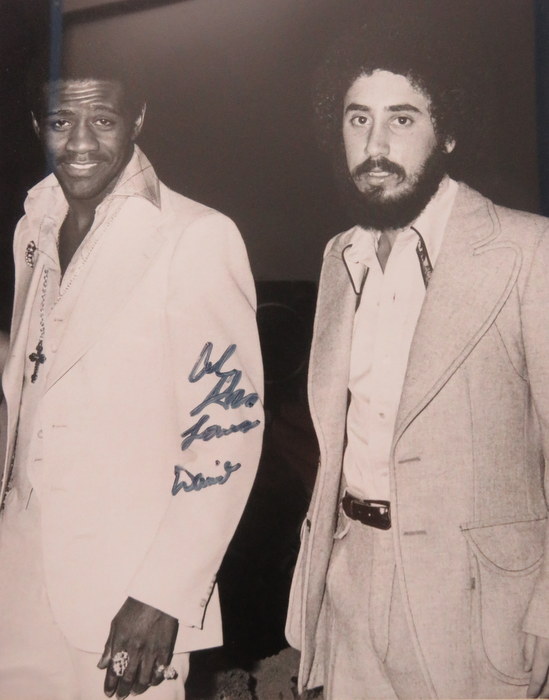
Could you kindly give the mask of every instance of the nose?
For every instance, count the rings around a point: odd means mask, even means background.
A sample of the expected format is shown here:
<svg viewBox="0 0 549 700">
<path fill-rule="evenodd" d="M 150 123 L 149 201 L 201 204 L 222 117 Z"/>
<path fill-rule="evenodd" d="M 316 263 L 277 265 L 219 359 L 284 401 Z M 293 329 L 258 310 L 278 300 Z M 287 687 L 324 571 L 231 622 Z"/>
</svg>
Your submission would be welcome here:
<svg viewBox="0 0 549 700">
<path fill-rule="evenodd" d="M 388 127 L 382 122 L 374 122 L 368 134 L 365 146 L 365 154 L 373 158 L 381 156 L 387 156 L 389 153 L 389 138 Z"/>
<path fill-rule="evenodd" d="M 99 145 L 94 133 L 88 124 L 83 120 L 76 123 L 71 130 L 69 138 L 66 145 L 66 149 L 71 152 L 84 154 L 98 149 Z"/>
</svg>

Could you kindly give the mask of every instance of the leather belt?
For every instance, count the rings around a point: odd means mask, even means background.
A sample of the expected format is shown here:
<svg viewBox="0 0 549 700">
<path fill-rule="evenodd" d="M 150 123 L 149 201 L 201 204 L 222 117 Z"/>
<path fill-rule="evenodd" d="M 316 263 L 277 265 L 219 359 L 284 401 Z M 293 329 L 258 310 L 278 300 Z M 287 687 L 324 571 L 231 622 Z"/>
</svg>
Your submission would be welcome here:
<svg viewBox="0 0 549 700">
<path fill-rule="evenodd" d="M 348 517 L 369 526 L 387 531 L 391 527 L 390 502 L 385 500 L 362 500 L 354 497 L 347 493 L 343 497 L 341 502 L 343 510 Z"/>
</svg>

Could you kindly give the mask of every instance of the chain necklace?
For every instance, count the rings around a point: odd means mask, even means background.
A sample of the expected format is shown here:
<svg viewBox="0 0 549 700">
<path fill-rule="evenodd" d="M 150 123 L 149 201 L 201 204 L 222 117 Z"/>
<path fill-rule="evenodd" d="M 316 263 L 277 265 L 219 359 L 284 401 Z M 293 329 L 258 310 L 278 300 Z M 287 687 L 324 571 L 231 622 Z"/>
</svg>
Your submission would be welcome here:
<svg viewBox="0 0 549 700">
<path fill-rule="evenodd" d="M 46 361 L 46 357 L 43 353 L 43 343 L 45 332 L 45 307 L 49 273 L 49 269 L 45 267 L 43 277 L 40 303 L 39 316 L 40 330 L 39 339 L 35 351 L 29 355 L 29 360 L 34 363 L 34 370 L 30 381 L 33 383 L 37 380 L 40 365 Z"/>
<path fill-rule="evenodd" d="M 103 239 L 106 231 L 110 226 L 124 203 L 124 199 L 120 197 L 120 200 L 113 204 L 113 210 L 110 217 L 101 225 L 96 229 L 94 239 L 89 245 L 87 249 L 82 251 L 71 275 L 66 284 L 63 276 L 56 299 L 53 305 L 54 307 L 68 291 L 85 266 L 98 242 Z M 50 270 L 46 267 L 44 270 L 39 312 L 39 339 L 35 351 L 30 354 L 28 358 L 34 365 L 33 373 L 31 376 L 31 382 L 35 383 L 38 377 L 39 368 L 47 359 L 43 352 L 43 345 L 45 333 L 46 302 L 49 274 Z M 101 235 L 98 235 L 98 229 L 102 228 Z M 57 247 L 59 247 L 59 233 L 57 239 Z"/>
</svg>

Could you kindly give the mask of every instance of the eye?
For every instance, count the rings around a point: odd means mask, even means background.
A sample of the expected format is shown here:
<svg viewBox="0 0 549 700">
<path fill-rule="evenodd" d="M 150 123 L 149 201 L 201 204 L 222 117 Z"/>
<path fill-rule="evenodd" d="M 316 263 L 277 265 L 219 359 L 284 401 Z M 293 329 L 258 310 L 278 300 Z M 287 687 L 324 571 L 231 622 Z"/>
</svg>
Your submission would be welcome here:
<svg viewBox="0 0 549 700">
<path fill-rule="evenodd" d="M 56 131 L 63 131 L 69 129 L 71 125 L 71 122 L 65 119 L 61 118 L 57 118 L 49 122 L 50 128 Z"/>
<path fill-rule="evenodd" d="M 94 120 L 94 125 L 95 125 L 103 129 L 107 129 L 112 128 L 113 125 L 114 127 L 114 121 L 108 118 L 104 117 L 99 117 Z"/>
<path fill-rule="evenodd" d="M 394 118 L 393 123 L 398 126 L 401 127 L 407 127 L 411 126 L 414 122 L 413 119 L 408 116 L 404 115 L 399 115 Z"/>
<path fill-rule="evenodd" d="M 351 117 L 350 122 L 353 126 L 357 126 L 360 127 L 365 126 L 368 124 L 369 120 L 367 116 L 363 114 L 358 114 Z"/>
</svg>

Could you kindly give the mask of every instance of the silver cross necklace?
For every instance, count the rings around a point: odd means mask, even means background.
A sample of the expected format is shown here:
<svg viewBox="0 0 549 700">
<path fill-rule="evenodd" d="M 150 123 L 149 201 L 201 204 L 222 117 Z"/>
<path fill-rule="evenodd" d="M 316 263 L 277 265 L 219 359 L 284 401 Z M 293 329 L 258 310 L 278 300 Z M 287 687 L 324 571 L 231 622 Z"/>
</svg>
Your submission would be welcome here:
<svg viewBox="0 0 549 700">
<path fill-rule="evenodd" d="M 113 206 L 113 211 L 111 215 L 104 223 L 102 227 L 101 236 L 96 232 L 94 239 L 90 244 L 86 251 L 81 251 L 78 261 L 70 278 L 66 281 L 64 276 L 54 305 L 58 303 L 62 297 L 66 294 L 86 264 L 98 242 L 103 239 L 106 231 L 110 226 L 116 217 L 123 204 L 122 199 Z M 47 358 L 43 351 L 43 344 L 45 333 L 45 312 L 49 273 L 49 269 L 45 267 L 43 280 L 39 312 L 39 322 L 40 328 L 39 339 L 35 350 L 27 358 L 34 364 L 34 368 L 31 378 L 31 382 L 35 383 L 38 377 L 38 373 L 41 365 L 44 364 Z M 57 248 L 59 248 L 59 233 L 57 239 Z"/>
<path fill-rule="evenodd" d="M 43 278 L 39 314 L 40 333 L 38 342 L 35 351 L 29 355 L 29 360 L 34 363 L 34 370 L 31 376 L 31 382 L 33 383 L 37 380 L 39 368 L 47 359 L 43 352 L 43 341 L 45 333 L 45 312 L 46 296 L 48 283 L 49 269 L 45 267 Z"/>
</svg>

